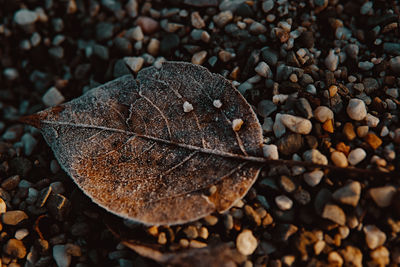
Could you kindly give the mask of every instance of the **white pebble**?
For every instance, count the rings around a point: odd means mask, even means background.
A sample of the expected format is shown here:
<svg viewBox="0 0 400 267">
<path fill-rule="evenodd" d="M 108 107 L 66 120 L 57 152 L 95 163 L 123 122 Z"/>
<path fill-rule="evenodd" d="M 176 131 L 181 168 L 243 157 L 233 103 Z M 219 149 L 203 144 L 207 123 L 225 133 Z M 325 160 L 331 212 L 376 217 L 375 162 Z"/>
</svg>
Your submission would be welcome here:
<svg viewBox="0 0 400 267">
<path fill-rule="evenodd" d="M 334 115 L 332 110 L 325 106 L 320 106 L 316 108 L 314 112 L 314 116 L 321 122 L 323 123 L 334 118 Z"/>
<path fill-rule="evenodd" d="M 277 146 L 273 144 L 269 145 L 263 145 L 263 154 L 265 158 L 272 159 L 279 159 L 279 155 Z"/>
<path fill-rule="evenodd" d="M 193 111 L 193 109 L 194 109 L 192 104 L 187 101 L 185 101 L 183 105 L 183 109 L 185 113 L 187 113 Z"/>
<path fill-rule="evenodd" d="M 275 198 L 275 201 L 279 209 L 284 210 L 289 210 L 291 209 L 293 205 L 293 201 L 291 199 L 284 195 L 280 195 Z"/>
<path fill-rule="evenodd" d="M 236 243 L 237 250 L 242 254 L 246 256 L 253 254 L 253 253 L 256 249 L 258 245 L 257 239 L 256 239 L 252 233 L 252 231 L 245 229 L 237 236 Z"/>
<path fill-rule="evenodd" d="M 273 96 L 273 100 L 272 100 L 274 104 L 284 103 L 288 98 L 288 95 L 282 94 L 277 94 L 279 95 L 275 95 Z"/>
<path fill-rule="evenodd" d="M 363 120 L 367 115 L 367 112 L 366 107 L 364 101 L 355 98 L 350 100 L 346 110 L 350 118 L 357 121 Z"/>
<path fill-rule="evenodd" d="M 232 122 L 232 128 L 235 132 L 239 131 L 244 122 L 243 121 L 242 119 L 234 119 Z"/>
<path fill-rule="evenodd" d="M 45 105 L 49 107 L 58 105 L 65 101 L 65 99 L 64 97 L 59 90 L 55 87 L 52 87 L 43 95 L 42 100 Z"/>
<path fill-rule="evenodd" d="M 217 99 L 213 101 L 213 105 L 214 107 L 219 109 L 220 108 L 222 107 L 222 103 L 221 100 Z"/>
<path fill-rule="evenodd" d="M 364 160 L 367 154 L 366 153 L 362 148 L 356 148 L 349 153 L 348 158 L 348 162 L 352 165 L 354 166 L 361 162 L 363 160 Z"/>
<path fill-rule="evenodd" d="M 369 189 L 369 193 L 371 197 L 377 205 L 378 207 L 383 208 L 390 206 L 393 198 L 397 191 L 395 187 L 390 185 L 381 187 L 373 188 Z"/>
<path fill-rule="evenodd" d="M 309 185 L 312 187 L 313 187 L 319 184 L 324 175 L 323 171 L 319 170 L 315 170 L 311 172 L 309 172 L 304 174 L 304 181 Z"/>
<path fill-rule="evenodd" d="M 308 134 L 311 132 L 312 126 L 311 122 L 307 119 L 287 114 L 283 114 L 281 117 L 281 121 L 287 128 L 296 133 L 303 134 Z"/>
</svg>

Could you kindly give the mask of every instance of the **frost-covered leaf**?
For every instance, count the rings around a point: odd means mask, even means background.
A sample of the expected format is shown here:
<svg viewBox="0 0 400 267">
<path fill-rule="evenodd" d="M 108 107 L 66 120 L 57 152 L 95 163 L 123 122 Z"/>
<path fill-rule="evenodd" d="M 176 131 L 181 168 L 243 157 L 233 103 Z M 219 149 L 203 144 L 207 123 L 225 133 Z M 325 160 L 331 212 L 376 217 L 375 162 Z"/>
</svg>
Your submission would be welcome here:
<svg viewBox="0 0 400 267">
<path fill-rule="evenodd" d="M 82 96 L 69 102 L 40 112 L 23 119 L 24 121 L 34 125 L 40 129 L 63 169 L 70 175 L 81 189 L 96 203 L 115 214 L 147 224 L 176 224 L 196 220 L 216 211 L 222 212 L 230 208 L 236 200 L 244 196 L 257 177 L 260 167 L 248 161 L 243 161 L 240 157 L 258 157 L 262 155 L 262 134 L 260 125 L 250 106 L 230 82 L 219 75 L 212 74 L 205 68 L 188 63 L 170 62 L 163 64 L 161 69 L 150 67 L 140 71 L 136 80 L 130 75 L 122 77 L 94 89 Z M 231 123 L 241 121 L 240 125 Z"/>
</svg>

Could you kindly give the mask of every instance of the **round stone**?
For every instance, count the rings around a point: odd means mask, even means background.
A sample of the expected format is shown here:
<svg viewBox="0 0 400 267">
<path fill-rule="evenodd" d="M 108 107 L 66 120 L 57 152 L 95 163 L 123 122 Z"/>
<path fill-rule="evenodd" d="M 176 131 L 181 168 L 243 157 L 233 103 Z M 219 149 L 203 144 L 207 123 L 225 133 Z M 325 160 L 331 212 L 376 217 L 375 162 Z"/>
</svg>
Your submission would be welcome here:
<svg viewBox="0 0 400 267">
<path fill-rule="evenodd" d="M 11 225 L 16 225 L 20 223 L 22 221 L 28 218 L 28 216 L 24 211 L 18 210 L 14 210 L 12 211 L 8 211 L 2 214 L 2 220 L 4 224 Z"/>
<path fill-rule="evenodd" d="M 348 162 L 352 165 L 354 166 L 361 162 L 363 160 L 364 160 L 367 154 L 366 153 L 362 148 L 356 148 L 349 153 L 348 158 Z"/>
<path fill-rule="evenodd" d="M 29 9 L 21 9 L 17 11 L 14 16 L 14 22 L 19 25 L 21 26 L 25 26 L 30 25 L 36 22 L 38 18 L 38 16 L 36 12 L 28 10 Z"/>
<path fill-rule="evenodd" d="M 293 132 L 301 134 L 308 134 L 311 132 L 312 126 L 311 122 L 307 119 L 287 114 L 283 114 L 280 119 L 283 125 L 285 126 Z"/>
<path fill-rule="evenodd" d="M 326 165 L 328 164 L 328 160 L 325 155 L 322 154 L 319 150 L 315 149 L 311 149 L 304 152 L 303 155 L 304 160 L 313 162 L 314 163 L 319 164 Z"/>
<path fill-rule="evenodd" d="M 22 241 L 15 239 L 9 239 L 7 243 L 4 248 L 4 252 L 9 255 L 16 258 L 20 258 L 21 259 L 25 257 L 26 253 L 26 249 Z"/>
<path fill-rule="evenodd" d="M 263 148 L 263 154 L 265 158 L 272 159 L 279 159 L 278 147 L 276 145 L 272 144 L 270 145 L 264 145 Z"/>
<path fill-rule="evenodd" d="M 369 193 L 371 197 L 377 205 L 379 207 L 384 208 L 390 206 L 393 198 L 396 193 L 396 188 L 393 186 L 390 185 L 381 187 L 373 188 L 369 189 Z"/>
<path fill-rule="evenodd" d="M 366 107 L 364 101 L 363 101 L 359 99 L 351 99 L 346 109 L 347 113 L 351 119 L 358 121 L 362 120 L 367 116 L 367 112 Z"/>
<path fill-rule="evenodd" d="M 324 175 L 323 171 L 319 170 L 315 170 L 311 172 L 309 172 L 304 174 L 304 181 L 309 185 L 312 187 L 313 187 L 319 184 Z"/>
<path fill-rule="evenodd" d="M 354 181 L 340 188 L 333 193 L 332 196 L 338 202 L 356 207 L 359 201 L 361 192 L 361 185 L 358 181 Z"/>
<path fill-rule="evenodd" d="M 239 252 L 244 255 L 247 256 L 253 254 L 253 253 L 257 247 L 258 243 L 251 230 L 245 229 L 237 236 L 236 242 L 236 246 Z"/>
</svg>

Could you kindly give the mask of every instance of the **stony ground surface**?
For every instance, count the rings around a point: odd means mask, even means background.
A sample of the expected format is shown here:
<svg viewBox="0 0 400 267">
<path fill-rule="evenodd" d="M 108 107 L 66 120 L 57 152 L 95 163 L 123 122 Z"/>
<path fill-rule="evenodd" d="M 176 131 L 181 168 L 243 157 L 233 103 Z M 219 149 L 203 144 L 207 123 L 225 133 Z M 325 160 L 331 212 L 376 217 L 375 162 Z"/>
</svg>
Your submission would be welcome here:
<svg viewBox="0 0 400 267">
<path fill-rule="evenodd" d="M 166 60 L 179 60 L 199 64 L 230 79 L 253 106 L 262 124 L 265 137 L 264 154 L 272 158 L 291 159 L 399 173 L 400 164 L 399 79 L 400 70 L 399 1 L 329 0 L 292 1 L 282 0 L 198 0 L 140 1 L 90 0 L 3 1 L 0 11 L 0 215 L 1 266 L 151 266 L 156 263 L 139 256 L 119 243 L 102 222 L 103 211 L 90 202 L 59 167 L 52 153 L 36 129 L 17 123 L 16 118 L 71 99 L 104 82 L 128 73 L 128 66 L 135 72 L 146 66 L 159 65 Z M 170 227 L 147 227 L 126 222 L 129 227 L 141 231 L 149 243 L 160 244 L 162 251 L 174 251 L 189 247 L 203 247 L 215 241 L 233 242 L 238 252 L 248 257 L 242 266 L 380 266 L 400 264 L 400 206 L 399 179 L 380 176 L 357 176 L 293 167 L 280 166 L 265 168 L 249 194 L 225 215 L 214 214 L 192 224 Z"/>
</svg>

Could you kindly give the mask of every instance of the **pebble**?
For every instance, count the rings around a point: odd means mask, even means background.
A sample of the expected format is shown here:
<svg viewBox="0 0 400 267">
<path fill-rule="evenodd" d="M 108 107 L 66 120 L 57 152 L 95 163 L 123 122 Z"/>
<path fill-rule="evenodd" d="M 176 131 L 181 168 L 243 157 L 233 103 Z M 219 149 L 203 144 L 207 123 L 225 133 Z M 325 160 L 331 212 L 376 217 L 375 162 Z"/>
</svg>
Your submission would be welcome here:
<svg viewBox="0 0 400 267">
<path fill-rule="evenodd" d="M 196 53 L 192 56 L 191 62 L 194 64 L 201 65 L 205 62 L 207 55 L 207 51 L 203 51 L 205 50 L 201 51 L 200 51 Z"/>
<path fill-rule="evenodd" d="M 274 0 L 267 0 L 262 3 L 262 8 L 265 13 L 267 13 L 273 9 L 274 7 Z"/>
<path fill-rule="evenodd" d="M 258 64 L 255 68 L 255 72 L 259 75 L 267 79 L 272 78 L 272 72 L 268 64 L 263 61 L 262 61 L 258 63 Z"/>
<path fill-rule="evenodd" d="M 236 56 L 235 55 L 235 54 L 225 50 L 222 50 L 218 52 L 218 57 L 221 61 L 225 63 L 229 61 Z"/>
<path fill-rule="evenodd" d="M 363 267 L 362 258 L 363 260 L 363 255 L 359 248 L 352 246 L 346 246 L 345 248 L 340 250 L 340 253 L 342 256 L 346 265 L 350 266 L 359 267 Z"/>
<path fill-rule="evenodd" d="M 99 22 L 96 26 L 96 36 L 97 40 L 102 41 L 108 40 L 109 39 L 113 36 L 114 32 L 114 24 L 113 24 L 109 22 Z"/>
<path fill-rule="evenodd" d="M 23 242 L 19 240 L 15 239 L 9 239 L 7 243 L 4 247 L 4 252 L 9 255 L 13 257 L 21 259 L 25 257 L 27 252 Z"/>
<path fill-rule="evenodd" d="M 337 151 L 333 151 L 331 155 L 331 159 L 334 164 L 339 167 L 346 168 L 348 166 L 348 162 L 346 156 L 343 152 Z"/>
<path fill-rule="evenodd" d="M 371 250 L 373 250 L 384 244 L 386 240 L 386 234 L 374 225 L 365 225 L 363 228 L 363 230 L 365 234 L 365 239 L 368 246 Z"/>
<path fill-rule="evenodd" d="M 291 199 L 284 195 L 280 195 L 276 197 L 275 198 L 275 202 L 279 209 L 284 210 L 289 210 L 291 209 L 293 205 L 293 201 Z"/>
<path fill-rule="evenodd" d="M 279 152 L 285 155 L 291 155 L 295 153 L 300 150 L 303 145 L 303 137 L 299 134 L 293 134 L 291 133 L 286 135 L 282 138 L 278 140 L 277 145 Z"/>
<path fill-rule="evenodd" d="M 222 28 L 231 21 L 232 21 L 233 17 L 233 15 L 232 11 L 228 10 L 224 11 L 223 11 L 213 17 L 213 20 L 218 27 L 221 28 Z"/>
<path fill-rule="evenodd" d="M 315 171 L 305 173 L 304 176 L 304 180 L 309 186 L 314 187 L 318 185 L 322 179 L 324 175 L 323 171 L 319 170 L 313 170 Z"/>
<path fill-rule="evenodd" d="M 129 0 L 125 6 L 126 11 L 128 15 L 132 18 L 136 18 L 138 14 L 138 8 L 139 6 L 137 0 Z"/>
<path fill-rule="evenodd" d="M 293 132 L 301 134 L 309 134 L 311 131 L 312 127 L 312 123 L 307 119 L 287 114 L 283 114 L 280 119 L 283 125 L 290 129 Z"/>
<path fill-rule="evenodd" d="M 361 7 L 360 10 L 360 14 L 365 15 L 367 15 L 371 10 L 372 12 L 373 2 L 369 1 L 365 2 Z"/>
<path fill-rule="evenodd" d="M 343 204 L 350 205 L 354 207 L 356 207 L 359 201 L 361 192 L 361 185 L 358 181 L 354 181 L 340 188 L 333 193 L 332 196 L 335 200 Z"/>
<path fill-rule="evenodd" d="M 250 24 L 249 31 L 253 34 L 257 35 L 265 33 L 267 30 L 267 28 L 262 24 L 258 22 L 254 21 L 251 25 Z"/>
<path fill-rule="evenodd" d="M 370 254 L 371 259 L 373 260 L 377 267 L 378 266 L 389 266 L 390 260 L 390 253 L 388 249 L 384 246 L 382 246 L 377 248 L 373 251 Z"/>
<path fill-rule="evenodd" d="M 29 235 L 29 233 L 28 229 L 24 228 L 22 229 L 18 229 L 15 233 L 15 237 L 17 240 L 21 240 L 25 238 L 25 237 Z"/>
<path fill-rule="evenodd" d="M 395 187 L 393 186 L 387 185 L 387 186 L 372 188 L 369 190 L 369 194 L 374 201 L 378 207 L 384 208 L 390 206 L 393 198 L 397 191 Z"/>
<path fill-rule="evenodd" d="M 135 73 L 139 72 L 139 71 L 142 67 L 144 63 L 144 59 L 141 57 L 124 57 L 124 59 L 123 59 L 126 65 Z"/>
<path fill-rule="evenodd" d="M 296 185 L 291 178 L 287 177 L 289 176 L 282 175 L 279 180 L 279 182 L 281 186 L 286 192 L 291 193 L 295 191 L 296 189 Z"/>
<path fill-rule="evenodd" d="M 398 98 L 399 96 L 399 89 L 397 88 L 390 88 L 386 89 L 385 93 L 389 96 L 393 97 L 394 98 Z"/>
<path fill-rule="evenodd" d="M 162 38 L 160 46 L 160 49 L 162 53 L 170 54 L 175 48 L 179 46 L 180 42 L 180 39 L 178 35 L 176 34 L 168 34 Z"/>
<path fill-rule="evenodd" d="M 240 119 L 234 119 L 232 122 L 232 127 L 233 131 L 237 132 L 241 129 L 241 125 L 242 126 L 244 122 L 243 120 L 239 118 Z"/>
<path fill-rule="evenodd" d="M 68 254 L 65 248 L 65 245 L 55 245 L 53 248 L 53 257 L 58 267 L 69 267 L 71 263 L 72 258 L 70 254 Z"/>
<path fill-rule="evenodd" d="M 370 132 L 371 133 L 367 133 L 364 139 L 369 144 L 371 148 L 375 150 L 382 145 L 383 141 L 375 134 Z"/>
<path fill-rule="evenodd" d="M 364 62 L 360 62 L 358 63 L 358 67 L 362 70 L 366 71 L 371 70 L 374 66 L 375 65 L 371 62 L 367 61 L 362 61 Z"/>
<path fill-rule="evenodd" d="M 257 108 L 257 113 L 261 116 L 265 118 L 267 117 L 277 110 L 277 106 L 270 100 L 262 100 L 258 103 Z"/>
<path fill-rule="evenodd" d="M 18 70 L 14 68 L 5 68 L 3 72 L 3 74 L 7 79 L 11 81 L 16 80 L 19 76 Z"/>
<path fill-rule="evenodd" d="M 332 48 L 329 52 L 328 56 L 325 59 L 325 65 L 329 70 L 333 72 L 337 69 L 339 61 L 339 58 L 335 53 L 333 49 Z"/>
<path fill-rule="evenodd" d="M 43 95 L 42 100 L 45 105 L 49 107 L 55 106 L 60 104 L 64 102 L 65 100 L 64 96 L 62 94 L 57 88 L 53 86 Z"/>
<path fill-rule="evenodd" d="M 332 120 L 334 117 L 333 111 L 327 107 L 325 106 L 318 106 L 314 111 L 314 115 L 316 119 L 323 123 L 327 121 L 328 120 Z"/>
<path fill-rule="evenodd" d="M 279 159 L 279 155 L 277 146 L 273 144 L 269 145 L 263 145 L 263 154 L 265 158 L 270 159 Z"/>
<path fill-rule="evenodd" d="M 200 29 L 205 27 L 206 26 L 204 21 L 200 15 L 201 14 L 197 11 L 191 13 L 191 23 L 194 28 Z"/>
<path fill-rule="evenodd" d="M 7 208 L 5 201 L 4 202 L 3 198 L 0 197 L 0 215 L 6 212 Z"/>
<path fill-rule="evenodd" d="M 299 111 L 301 115 L 307 119 L 309 119 L 313 117 L 313 113 L 312 108 L 310 104 L 306 98 L 299 98 L 297 102 L 296 100 L 296 107 L 298 111 Z"/>
<path fill-rule="evenodd" d="M 245 229 L 237 236 L 236 243 L 236 247 L 239 252 L 245 256 L 252 255 L 256 249 L 258 245 L 257 239 L 256 239 L 251 231 L 247 229 Z"/>
<path fill-rule="evenodd" d="M 21 222 L 26 219 L 28 219 L 28 216 L 24 211 L 20 210 L 14 210 L 12 211 L 8 211 L 2 214 L 2 222 L 5 224 L 9 225 L 13 225 L 13 226 L 17 225 Z"/>
<path fill-rule="evenodd" d="M 319 150 L 315 149 L 311 149 L 306 151 L 303 153 L 303 159 L 306 161 L 310 161 L 317 164 L 326 165 L 328 164 L 328 160 L 326 156 L 322 154 Z"/>
<path fill-rule="evenodd" d="M 367 112 L 365 104 L 362 100 L 353 98 L 353 99 L 350 100 L 346 110 L 350 118 L 357 121 L 363 120 L 367 115 Z"/>
<path fill-rule="evenodd" d="M 278 53 L 270 48 L 269 47 L 265 47 L 261 49 L 261 53 L 262 57 L 266 63 L 270 66 L 274 66 L 277 64 L 278 58 Z"/>
<path fill-rule="evenodd" d="M 154 33 L 158 30 L 159 26 L 159 23 L 155 20 L 152 18 L 144 16 L 140 16 L 136 21 L 136 24 L 141 28 L 143 33 L 147 35 L 150 35 Z"/>
<path fill-rule="evenodd" d="M 397 56 L 395 57 L 391 59 L 390 59 L 389 63 L 390 67 L 394 73 L 399 74 L 400 74 L 400 56 Z"/>
<path fill-rule="evenodd" d="M 196 239 L 199 235 L 199 234 L 196 227 L 192 225 L 191 225 L 187 227 L 183 230 L 183 231 L 188 239 Z"/>
<path fill-rule="evenodd" d="M 10 191 L 16 188 L 18 185 L 20 181 L 20 176 L 18 175 L 14 175 L 6 179 L 1 183 L 1 187 L 6 190 Z"/>
<path fill-rule="evenodd" d="M 368 113 L 365 119 L 365 120 L 367 123 L 368 127 L 372 128 L 377 127 L 380 121 L 379 118 L 378 118 L 374 116 L 369 113 Z"/>
<path fill-rule="evenodd" d="M 330 251 L 328 255 L 328 261 L 331 267 L 332 266 L 337 266 L 339 267 L 343 265 L 343 260 L 339 253 L 335 251 Z"/>
<path fill-rule="evenodd" d="M 369 128 L 367 125 L 363 125 L 365 126 L 361 126 L 357 127 L 357 135 L 362 138 L 363 138 L 368 134 Z"/>
<path fill-rule="evenodd" d="M 325 205 L 322 213 L 322 217 L 326 219 L 328 219 L 340 225 L 345 225 L 346 220 L 346 216 L 344 212 L 339 206 L 334 204 L 329 203 Z"/>
<path fill-rule="evenodd" d="M 38 16 L 36 12 L 26 9 L 19 9 L 14 15 L 14 22 L 19 25 L 22 26 L 28 26 L 33 24 L 38 20 Z"/>
<path fill-rule="evenodd" d="M 360 148 L 356 148 L 349 153 L 348 157 L 348 161 L 351 165 L 355 166 L 356 165 L 365 159 L 367 154 L 366 153 L 364 149 Z"/>
<path fill-rule="evenodd" d="M 364 79 L 363 78 L 363 82 L 365 93 L 370 94 L 379 89 L 379 84 L 377 80 L 373 78 L 369 77 L 368 77 Z"/>
</svg>

